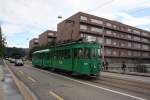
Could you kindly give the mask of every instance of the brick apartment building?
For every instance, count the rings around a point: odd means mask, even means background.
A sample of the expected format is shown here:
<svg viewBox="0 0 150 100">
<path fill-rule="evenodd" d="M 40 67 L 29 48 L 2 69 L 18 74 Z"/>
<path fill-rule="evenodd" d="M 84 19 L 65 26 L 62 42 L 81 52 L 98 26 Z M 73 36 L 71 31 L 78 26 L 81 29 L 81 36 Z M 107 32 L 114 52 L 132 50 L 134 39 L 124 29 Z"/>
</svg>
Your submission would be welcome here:
<svg viewBox="0 0 150 100">
<path fill-rule="evenodd" d="M 39 46 L 39 40 L 36 38 L 32 38 L 34 39 L 30 40 L 29 45 L 29 49 L 32 49 L 34 47 Z"/>
<path fill-rule="evenodd" d="M 96 41 L 102 44 L 103 44 L 103 38 L 104 40 L 104 57 L 108 62 L 112 62 L 113 63 L 125 61 L 131 63 L 132 63 L 136 60 L 137 62 L 137 59 L 143 62 L 149 63 L 150 57 L 150 32 L 145 30 L 144 30 L 134 27 L 115 21 L 106 19 L 92 15 L 80 12 L 78 12 L 67 19 L 59 23 L 57 29 L 57 36 L 56 41 L 58 42 L 72 40 L 77 40 L 81 39 L 84 41 Z"/>
<path fill-rule="evenodd" d="M 47 44 L 55 41 L 56 35 L 56 31 L 48 30 L 44 32 L 39 35 L 39 44 L 40 46 L 44 45 L 48 45 Z"/>
</svg>

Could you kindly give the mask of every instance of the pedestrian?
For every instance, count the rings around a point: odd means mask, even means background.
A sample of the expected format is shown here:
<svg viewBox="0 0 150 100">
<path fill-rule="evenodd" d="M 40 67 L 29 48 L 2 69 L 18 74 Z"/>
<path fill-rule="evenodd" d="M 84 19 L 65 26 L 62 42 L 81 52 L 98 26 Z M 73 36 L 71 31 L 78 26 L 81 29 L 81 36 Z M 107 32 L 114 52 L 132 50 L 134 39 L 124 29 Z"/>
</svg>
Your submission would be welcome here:
<svg viewBox="0 0 150 100">
<path fill-rule="evenodd" d="M 104 61 L 102 62 L 103 72 L 105 69 L 105 62 Z"/>
<path fill-rule="evenodd" d="M 125 73 L 126 69 L 126 65 L 124 61 L 122 63 L 121 69 L 122 67 L 122 72 Z"/>
<path fill-rule="evenodd" d="M 106 61 L 105 60 L 105 65 L 106 71 L 108 71 L 108 67 L 109 63 Z"/>
</svg>

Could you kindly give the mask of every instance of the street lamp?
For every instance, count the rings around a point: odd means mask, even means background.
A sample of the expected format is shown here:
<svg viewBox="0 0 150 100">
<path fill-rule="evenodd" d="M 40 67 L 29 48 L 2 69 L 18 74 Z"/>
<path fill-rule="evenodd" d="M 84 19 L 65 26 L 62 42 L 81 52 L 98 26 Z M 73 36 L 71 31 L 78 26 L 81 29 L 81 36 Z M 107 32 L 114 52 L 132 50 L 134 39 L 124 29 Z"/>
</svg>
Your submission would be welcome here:
<svg viewBox="0 0 150 100">
<path fill-rule="evenodd" d="M 104 43 L 105 38 L 104 40 L 105 35 L 104 37 L 105 33 L 104 35 L 104 22 L 103 20 L 102 29 L 102 59 L 104 63 L 104 54 L 105 56 L 104 51 L 104 45 L 105 41 Z"/>
</svg>

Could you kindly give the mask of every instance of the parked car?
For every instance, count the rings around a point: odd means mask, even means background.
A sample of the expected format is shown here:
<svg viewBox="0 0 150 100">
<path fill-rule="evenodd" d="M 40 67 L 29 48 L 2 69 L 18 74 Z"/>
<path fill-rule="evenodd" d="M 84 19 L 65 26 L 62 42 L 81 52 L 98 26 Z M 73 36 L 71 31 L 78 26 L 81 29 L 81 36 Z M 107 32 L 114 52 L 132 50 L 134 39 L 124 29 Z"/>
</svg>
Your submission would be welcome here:
<svg viewBox="0 0 150 100">
<path fill-rule="evenodd" d="M 22 60 L 23 59 L 16 59 L 15 62 L 15 66 L 23 66 L 24 64 Z"/>
<path fill-rule="evenodd" d="M 11 58 L 9 59 L 10 63 L 15 63 L 15 59 Z"/>
</svg>

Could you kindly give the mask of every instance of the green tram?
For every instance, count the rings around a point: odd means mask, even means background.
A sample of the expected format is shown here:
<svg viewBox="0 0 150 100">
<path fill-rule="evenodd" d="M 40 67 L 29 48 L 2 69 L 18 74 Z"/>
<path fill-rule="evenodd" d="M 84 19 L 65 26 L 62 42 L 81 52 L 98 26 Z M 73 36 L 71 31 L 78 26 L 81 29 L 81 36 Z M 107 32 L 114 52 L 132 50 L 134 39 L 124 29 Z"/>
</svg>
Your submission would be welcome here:
<svg viewBox="0 0 150 100">
<path fill-rule="evenodd" d="M 45 68 L 58 69 L 64 70 L 68 72 L 76 73 L 80 75 L 98 76 L 101 70 L 102 65 L 101 62 L 101 54 L 100 56 L 101 50 L 101 45 L 97 43 L 85 42 L 77 42 L 73 43 L 69 43 L 65 44 L 57 45 L 48 49 L 37 51 L 33 52 L 32 57 L 32 64 L 41 68 Z"/>
</svg>

